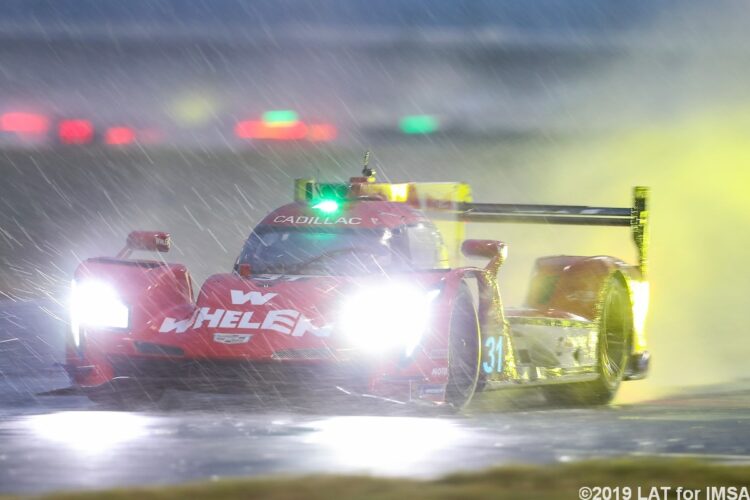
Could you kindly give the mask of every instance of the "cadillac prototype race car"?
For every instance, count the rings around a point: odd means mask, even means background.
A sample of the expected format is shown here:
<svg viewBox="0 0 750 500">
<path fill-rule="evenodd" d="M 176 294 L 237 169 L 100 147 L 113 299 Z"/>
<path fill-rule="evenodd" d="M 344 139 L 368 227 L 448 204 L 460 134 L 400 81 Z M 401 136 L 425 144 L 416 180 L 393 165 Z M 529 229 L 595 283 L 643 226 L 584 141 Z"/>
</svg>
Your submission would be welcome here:
<svg viewBox="0 0 750 500">
<path fill-rule="evenodd" d="M 277 394 L 324 389 L 397 401 L 465 406 L 477 391 L 538 385 L 553 404 L 600 405 L 611 401 L 621 381 L 645 377 L 650 363 L 643 329 L 648 300 L 646 274 L 648 227 L 647 188 L 635 188 L 632 208 L 473 203 L 467 183 L 380 183 L 367 167 L 362 175 L 344 183 L 320 183 L 306 178 L 295 181 L 295 201 L 271 212 L 251 231 L 231 271 L 210 276 L 196 293 L 186 266 L 159 260 L 130 259 L 132 251 L 168 252 L 171 244 L 169 233 L 154 231 L 133 231 L 119 256 L 85 259 L 75 271 L 71 297 L 71 320 L 66 367 L 76 387 L 94 400 L 123 405 L 160 398 L 166 388 Z M 623 226 L 631 229 L 639 260 L 635 266 L 610 256 L 548 256 L 537 259 L 525 303 L 516 309 L 502 305 L 498 272 L 508 256 L 506 242 L 463 238 L 466 223 L 476 222 Z M 463 257 L 487 260 L 483 268 L 460 265 Z"/>
</svg>

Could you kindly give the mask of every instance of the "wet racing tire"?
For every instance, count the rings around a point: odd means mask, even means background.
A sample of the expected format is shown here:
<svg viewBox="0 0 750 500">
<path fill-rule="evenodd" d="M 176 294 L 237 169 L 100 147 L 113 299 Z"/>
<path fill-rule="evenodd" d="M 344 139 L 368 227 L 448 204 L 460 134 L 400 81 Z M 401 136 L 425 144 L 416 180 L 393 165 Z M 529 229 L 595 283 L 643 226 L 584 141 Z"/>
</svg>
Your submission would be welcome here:
<svg viewBox="0 0 750 500">
<path fill-rule="evenodd" d="M 480 364 L 480 331 L 477 312 L 467 286 L 462 286 L 454 301 L 450 319 L 449 348 L 448 356 L 449 360 L 448 381 L 445 394 L 446 402 L 456 409 L 462 408 L 470 402 L 476 390 L 479 376 Z"/>
<path fill-rule="evenodd" d="M 621 278 L 612 277 L 605 288 L 599 326 L 599 339 L 597 349 L 597 362 L 598 378 L 592 381 L 548 386 L 542 388 L 547 401 L 557 406 L 596 406 L 608 404 L 614 397 L 624 376 L 631 348 L 631 334 L 633 327 L 632 309 L 629 294 L 625 284 Z"/>
</svg>

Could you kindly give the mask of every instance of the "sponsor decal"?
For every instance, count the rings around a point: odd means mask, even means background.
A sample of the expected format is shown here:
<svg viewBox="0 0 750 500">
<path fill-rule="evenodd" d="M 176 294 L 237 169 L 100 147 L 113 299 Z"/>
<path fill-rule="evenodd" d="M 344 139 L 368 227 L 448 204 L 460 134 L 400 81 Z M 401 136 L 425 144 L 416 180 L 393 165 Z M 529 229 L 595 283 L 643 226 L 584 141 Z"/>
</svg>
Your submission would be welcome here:
<svg viewBox="0 0 750 500">
<path fill-rule="evenodd" d="M 171 247 L 171 238 L 168 234 L 165 238 L 161 235 L 157 234 L 156 236 L 155 234 L 155 242 L 157 246 L 162 247 L 167 247 L 167 248 Z"/>
<path fill-rule="evenodd" d="M 362 218 L 358 217 L 327 217 L 305 216 L 286 216 L 280 215 L 273 219 L 273 223 L 280 223 L 300 225 L 358 225 L 362 224 Z"/>
<path fill-rule="evenodd" d="M 311 334 L 318 337 L 330 337 L 330 328 L 317 327 L 299 311 L 292 309 L 282 309 L 270 310 L 262 317 L 255 313 L 259 311 L 243 311 L 227 309 L 203 307 L 196 309 L 193 315 L 189 318 L 179 320 L 175 318 L 168 317 L 164 319 L 159 329 L 159 333 L 185 333 L 188 329 L 209 328 L 259 330 L 268 330 L 295 337 L 301 337 L 307 334 Z M 264 306 L 278 294 L 255 291 L 230 290 L 230 297 L 233 305 L 245 305 Z"/>
<path fill-rule="evenodd" d="M 264 305 L 278 294 L 276 293 L 265 293 L 257 291 L 244 292 L 240 290 L 230 290 L 231 301 L 233 305 L 243 305 L 249 302 L 253 305 Z"/>
<path fill-rule="evenodd" d="M 252 338 L 253 334 L 244 334 L 222 333 L 215 333 L 213 336 L 214 342 L 223 344 L 232 345 L 248 343 L 251 338 Z"/>
<path fill-rule="evenodd" d="M 432 369 L 431 374 L 432 377 L 447 377 L 448 375 L 448 368 L 447 366 L 445 367 L 436 367 Z"/>
</svg>

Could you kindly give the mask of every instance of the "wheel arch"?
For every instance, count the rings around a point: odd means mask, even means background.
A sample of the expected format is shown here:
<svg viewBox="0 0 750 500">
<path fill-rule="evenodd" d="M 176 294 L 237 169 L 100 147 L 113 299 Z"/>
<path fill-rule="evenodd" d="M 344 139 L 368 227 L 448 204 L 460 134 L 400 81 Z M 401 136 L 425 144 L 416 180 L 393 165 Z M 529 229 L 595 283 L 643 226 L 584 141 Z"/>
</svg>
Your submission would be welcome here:
<svg viewBox="0 0 750 500">
<path fill-rule="evenodd" d="M 462 286 L 466 286 L 470 292 L 476 309 L 479 322 L 480 336 L 484 330 L 488 328 L 495 319 L 492 312 L 499 313 L 500 320 L 504 322 L 504 316 L 502 303 L 497 286 L 496 278 L 488 277 L 484 269 L 468 267 L 453 269 L 446 277 L 443 292 L 450 294 L 448 300 L 448 309 L 452 308 L 453 302 L 457 297 Z"/>
</svg>

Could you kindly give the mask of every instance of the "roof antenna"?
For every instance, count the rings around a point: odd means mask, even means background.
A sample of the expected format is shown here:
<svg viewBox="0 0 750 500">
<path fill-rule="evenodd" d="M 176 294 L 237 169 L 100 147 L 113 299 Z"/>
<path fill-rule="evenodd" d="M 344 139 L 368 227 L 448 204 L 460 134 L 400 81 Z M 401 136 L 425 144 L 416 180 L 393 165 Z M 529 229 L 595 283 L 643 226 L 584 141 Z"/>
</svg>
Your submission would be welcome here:
<svg viewBox="0 0 750 500">
<path fill-rule="evenodd" d="M 369 161 L 371 153 L 370 150 L 367 150 L 364 155 L 363 162 L 363 168 L 362 173 L 363 177 L 368 178 L 374 178 L 376 172 L 369 167 Z"/>
</svg>

